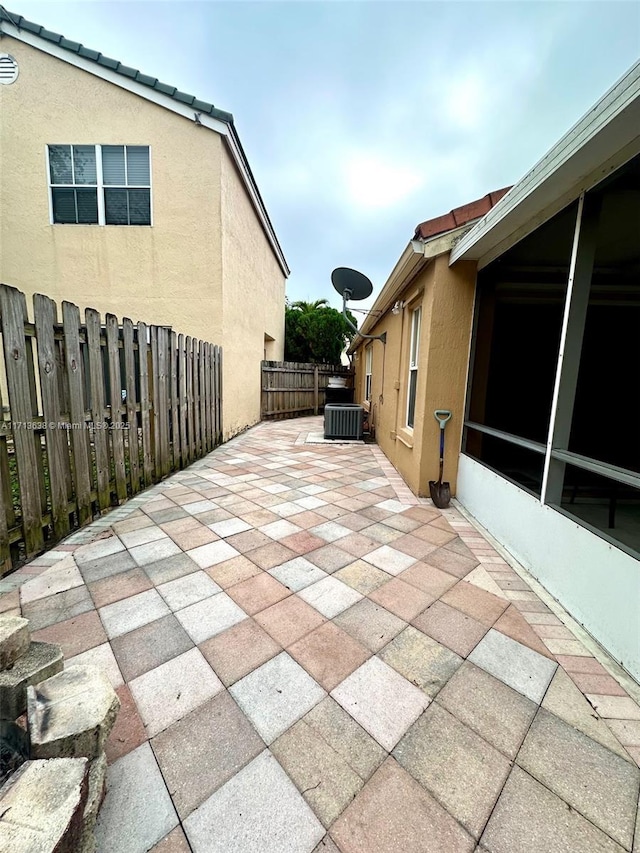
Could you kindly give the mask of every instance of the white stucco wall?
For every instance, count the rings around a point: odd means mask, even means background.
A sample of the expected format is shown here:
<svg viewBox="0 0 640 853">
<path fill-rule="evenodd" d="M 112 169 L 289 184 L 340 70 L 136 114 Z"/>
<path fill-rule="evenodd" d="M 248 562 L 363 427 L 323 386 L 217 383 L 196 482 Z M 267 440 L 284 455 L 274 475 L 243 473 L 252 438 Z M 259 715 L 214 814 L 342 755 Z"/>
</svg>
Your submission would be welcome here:
<svg viewBox="0 0 640 853">
<path fill-rule="evenodd" d="M 541 505 L 537 499 L 469 457 L 461 454 L 458 472 L 458 500 L 565 608 L 636 680 L 640 679 L 640 562 L 631 556 L 550 507 Z"/>
</svg>

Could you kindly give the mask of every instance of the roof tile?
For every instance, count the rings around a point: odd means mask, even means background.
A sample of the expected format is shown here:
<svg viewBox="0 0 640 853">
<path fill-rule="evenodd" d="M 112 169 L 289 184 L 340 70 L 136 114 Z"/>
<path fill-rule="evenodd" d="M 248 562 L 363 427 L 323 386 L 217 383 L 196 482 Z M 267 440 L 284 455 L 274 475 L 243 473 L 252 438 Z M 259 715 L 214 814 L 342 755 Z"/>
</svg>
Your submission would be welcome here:
<svg viewBox="0 0 640 853">
<path fill-rule="evenodd" d="M 415 228 L 415 238 L 425 240 L 440 234 L 447 232 L 484 216 L 512 187 L 506 187 L 486 194 L 481 198 L 455 208 L 448 213 L 421 223 Z"/>
</svg>

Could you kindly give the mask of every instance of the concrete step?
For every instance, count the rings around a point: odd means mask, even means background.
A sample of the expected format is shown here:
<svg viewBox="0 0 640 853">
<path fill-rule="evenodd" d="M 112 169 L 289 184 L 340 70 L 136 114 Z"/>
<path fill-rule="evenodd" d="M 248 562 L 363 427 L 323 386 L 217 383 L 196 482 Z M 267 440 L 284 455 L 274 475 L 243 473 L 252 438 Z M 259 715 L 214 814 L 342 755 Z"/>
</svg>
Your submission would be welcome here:
<svg viewBox="0 0 640 853">
<path fill-rule="evenodd" d="M 28 761 L 10 778 L 0 790 L 0 850 L 15 853 L 76 853 L 80 848 L 84 828 L 84 813 L 88 797 L 88 762 L 85 758 L 73 759 L 63 759 Z"/>
<path fill-rule="evenodd" d="M 4 670 L 12 666 L 16 660 L 27 652 L 30 641 L 29 620 L 15 616 L 0 616 L 0 670 Z"/>
<path fill-rule="evenodd" d="M 116 718 L 120 705 L 119 700 L 108 678 L 102 670 L 94 666 L 73 665 L 60 673 L 28 689 L 28 723 L 31 745 L 31 758 L 79 757 L 83 756 L 91 760 L 99 757 Z"/>
<path fill-rule="evenodd" d="M 62 670 L 64 665 L 62 650 L 59 645 L 32 641 L 27 651 L 15 661 L 11 668 L 0 672 L 0 719 L 15 720 L 25 712 L 27 705 L 27 687 L 38 683 Z"/>
</svg>

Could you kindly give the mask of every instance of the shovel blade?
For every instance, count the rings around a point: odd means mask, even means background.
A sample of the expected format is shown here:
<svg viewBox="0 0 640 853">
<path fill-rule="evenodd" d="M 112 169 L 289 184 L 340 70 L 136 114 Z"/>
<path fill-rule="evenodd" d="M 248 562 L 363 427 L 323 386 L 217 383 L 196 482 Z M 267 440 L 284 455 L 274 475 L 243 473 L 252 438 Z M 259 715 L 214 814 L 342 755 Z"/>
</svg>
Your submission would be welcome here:
<svg viewBox="0 0 640 853">
<path fill-rule="evenodd" d="M 435 506 L 439 508 L 448 508 L 451 498 L 450 482 L 434 481 L 429 481 L 430 496 Z"/>
</svg>

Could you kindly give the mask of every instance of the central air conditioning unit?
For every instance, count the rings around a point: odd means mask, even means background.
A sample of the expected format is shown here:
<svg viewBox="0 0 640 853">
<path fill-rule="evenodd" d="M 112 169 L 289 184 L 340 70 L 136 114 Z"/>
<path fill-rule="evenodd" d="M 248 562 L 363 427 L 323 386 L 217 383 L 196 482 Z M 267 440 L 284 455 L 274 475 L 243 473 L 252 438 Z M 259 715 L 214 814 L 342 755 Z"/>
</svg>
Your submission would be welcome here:
<svg viewBox="0 0 640 853">
<path fill-rule="evenodd" d="M 363 407 L 355 404 L 326 404 L 324 411 L 324 439 L 361 440 L 363 435 L 363 420 L 364 412 Z"/>
</svg>

